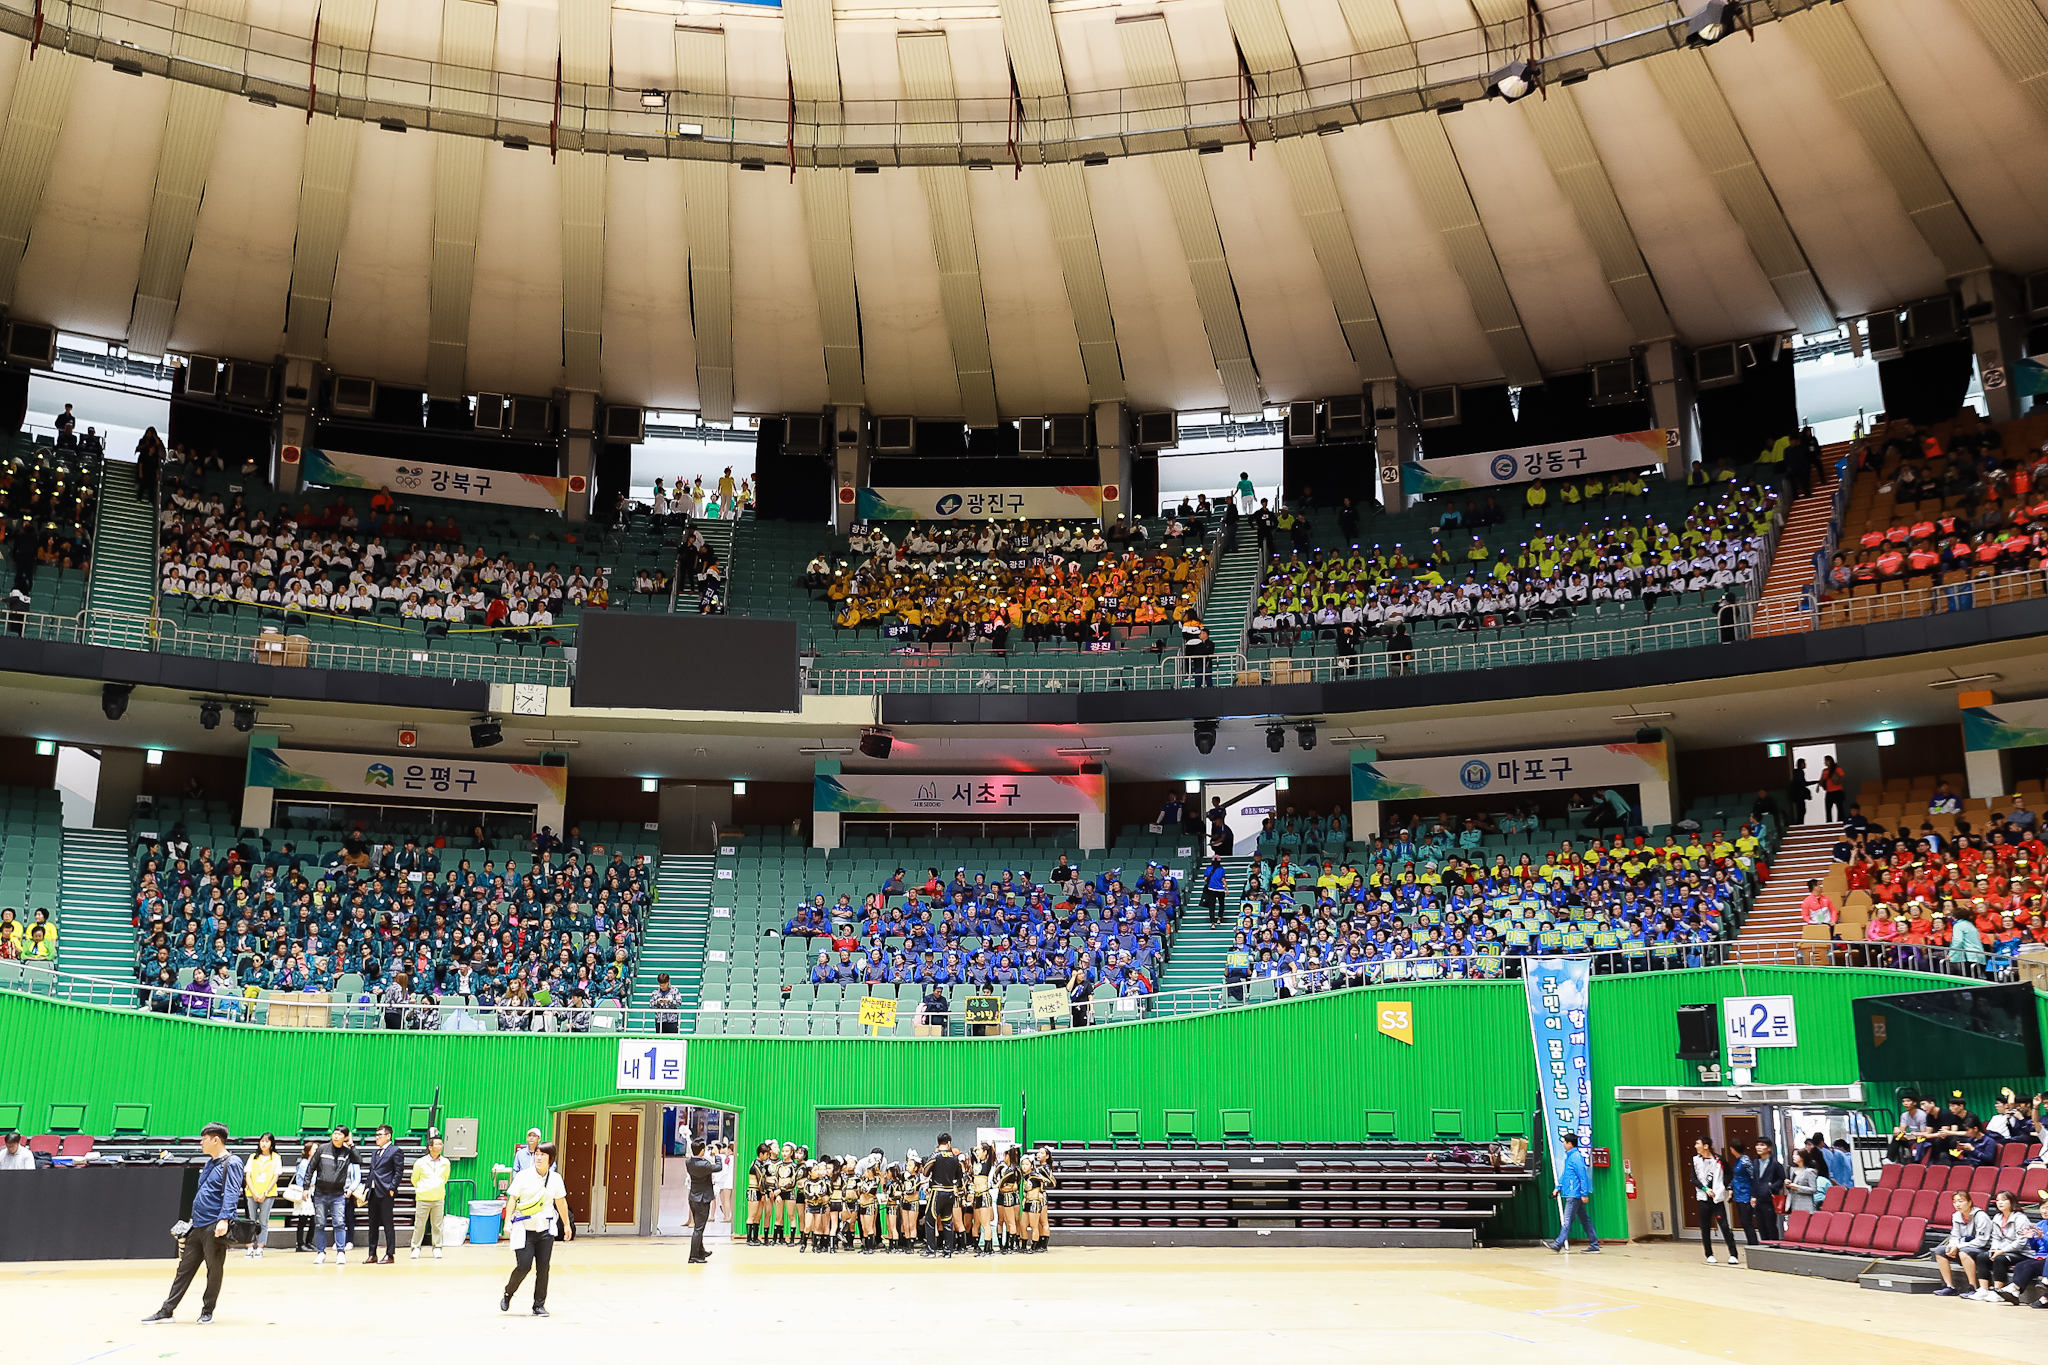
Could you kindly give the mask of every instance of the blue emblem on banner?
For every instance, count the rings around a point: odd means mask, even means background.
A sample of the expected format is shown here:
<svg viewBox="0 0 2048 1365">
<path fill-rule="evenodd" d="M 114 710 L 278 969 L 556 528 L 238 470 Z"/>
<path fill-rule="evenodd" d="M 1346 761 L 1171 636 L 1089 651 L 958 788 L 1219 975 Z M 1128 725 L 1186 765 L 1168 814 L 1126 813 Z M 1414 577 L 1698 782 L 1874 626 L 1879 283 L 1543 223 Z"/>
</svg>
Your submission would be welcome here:
<svg viewBox="0 0 2048 1365">
<path fill-rule="evenodd" d="M 935 509 L 936 514 L 940 516 L 951 516 L 959 510 L 962 504 L 962 497 L 956 493 L 947 493 L 940 498 L 936 504 Z"/>
<path fill-rule="evenodd" d="M 1492 764 L 1486 760 L 1474 759 L 1465 763 L 1460 770 L 1460 781 L 1469 790 L 1478 791 L 1484 789 L 1489 783 L 1492 777 Z"/>
<path fill-rule="evenodd" d="M 1507 454 L 1499 454 L 1490 463 L 1490 472 L 1495 479 L 1502 482 L 1513 481 L 1519 471 L 1519 464 L 1514 456 Z"/>
</svg>

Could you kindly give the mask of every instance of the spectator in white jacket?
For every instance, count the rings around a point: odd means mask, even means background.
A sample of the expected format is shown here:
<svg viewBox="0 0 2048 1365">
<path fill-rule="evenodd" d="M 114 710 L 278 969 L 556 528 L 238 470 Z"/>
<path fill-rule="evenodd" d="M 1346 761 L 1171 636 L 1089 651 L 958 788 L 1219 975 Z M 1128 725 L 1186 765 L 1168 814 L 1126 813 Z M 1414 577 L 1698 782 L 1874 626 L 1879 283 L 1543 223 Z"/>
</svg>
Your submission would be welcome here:
<svg viewBox="0 0 2048 1365">
<path fill-rule="evenodd" d="M 1704 1253 L 1708 1264 L 1714 1263 L 1712 1237 L 1717 1222 L 1726 1243 L 1728 1265 L 1738 1265 L 1735 1243 L 1726 1208 L 1728 1197 L 1725 1172 L 1709 1141 L 1703 1138 L 1696 1141 L 1691 1165 Z"/>
</svg>

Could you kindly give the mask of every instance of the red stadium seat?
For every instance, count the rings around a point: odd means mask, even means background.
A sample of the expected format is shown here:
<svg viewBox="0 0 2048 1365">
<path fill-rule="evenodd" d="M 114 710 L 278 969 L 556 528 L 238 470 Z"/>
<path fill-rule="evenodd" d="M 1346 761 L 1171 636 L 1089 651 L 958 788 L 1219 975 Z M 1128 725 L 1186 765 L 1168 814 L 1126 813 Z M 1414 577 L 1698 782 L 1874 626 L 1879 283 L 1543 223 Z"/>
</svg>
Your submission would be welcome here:
<svg viewBox="0 0 2048 1365">
<path fill-rule="evenodd" d="M 1923 1165 L 1911 1164 L 1900 1168 L 1897 1184 L 1899 1188 L 1911 1191 L 1922 1189 L 1929 1169 Z"/>
<path fill-rule="evenodd" d="M 1896 1255 L 1900 1226 L 1903 1220 L 1892 1216 L 1882 1216 L 1877 1219 L 1874 1236 L 1870 1244 L 1871 1249 L 1879 1255 Z"/>
<path fill-rule="evenodd" d="M 1849 1217 L 1849 1228 L 1843 1244 L 1852 1250 L 1871 1249 L 1875 1244 L 1879 1220 L 1874 1214 L 1858 1213 Z"/>
<path fill-rule="evenodd" d="M 28 1146 L 32 1152 L 48 1154 L 53 1157 L 59 1153 L 60 1145 L 60 1138 L 56 1135 L 46 1135 L 31 1136 L 28 1140 Z"/>
<path fill-rule="evenodd" d="M 1952 1165 L 1944 1168 L 1930 1168 L 1929 1187 L 1945 1189 L 1950 1192 L 1968 1189 L 1976 1168 L 1966 1166 Z M 1938 1186 L 1934 1183 L 1937 1177 L 1941 1180 Z"/>
<path fill-rule="evenodd" d="M 1927 1220 L 1916 1217 L 1902 1219 L 1894 1245 L 1895 1254 L 1912 1257 L 1920 1254 L 1928 1225 Z"/>
<path fill-rule="evenodd" d="M 65 1157 L 79 1157 L 92 1153 L 96 1139 L 91 1135 L 74 1133 L 61 1136 L 58 1154 Z"/>
<path fill-rule="evenodd" d="M 1837 1187 L 1830 1191 L 1827 1203 L 1829 1211 L 1853 1215 L 1865 1213 L 1871 1191 L 1859 1188 L 1847 1188 Z M 1836 1196 L 1838 1192 L 1840 1196 L 1838 1204 Z"/>
<path fill-rule="evenodd" d="M 1818 1211 L 1810 1221 L 1805 1245 L 1826 1249 L 1837 1249 L 1845 1244 L 1851 1221 L 1844 1215 Z"/>
<path fill-rule="evenodd" d="M 1942 1206 L 1948 1201 L 1945 1192 L 1933 1190 L 1922 1190 L 1913 1195 L 1908 1210 L 1901 1216 L 1910 1219 L 1918 1219 L 1924 1225 L 1934 1220 L 1942 1210 Z"/>
<path fill-rule="evenodd" d="M 1987 1166 L 1976 1168 L 1972 1171 L 1968 1187 L 1975 1202 L 1980 1206 L 1986 1206 L 1999 1185 L 2002 1172 L 1998 1167 Z"/>
<path fill-rule="evenodd" d="M 1796 1245 L 1804 1240 L 1812 1215 L 1803 1210 L 1794 1210 L 1787 1214 L 1781 1242 L 1787 1245 Z"/>
<path fill-rule="evenodd" d="M 1876 1189 L 1888 1191 L 1899 1187 L 1901 1173 L 1904 1168 L 1895 1163 L 1887 1163 L 1881 1168 L 1879 1180 Z"/>
<path fill-rule="evenodd" d="M 2022 1142 L 2008 1142 L 2001 1145 L 1998 1167 L 2002 1169 L 2025 1167 L 2029 1145 Z"/>
</svg>

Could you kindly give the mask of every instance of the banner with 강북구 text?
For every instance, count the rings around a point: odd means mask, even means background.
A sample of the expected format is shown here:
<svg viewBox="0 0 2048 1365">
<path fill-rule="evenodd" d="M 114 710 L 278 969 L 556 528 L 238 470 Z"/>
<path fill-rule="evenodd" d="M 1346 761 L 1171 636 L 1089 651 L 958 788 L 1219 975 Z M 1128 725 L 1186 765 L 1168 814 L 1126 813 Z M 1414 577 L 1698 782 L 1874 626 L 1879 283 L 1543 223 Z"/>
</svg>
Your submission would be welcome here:
<svg viewBox="0 0 2048 1365">
<path fill-rule="evenodd" d="M 1669 781 L 1669 760 L 1664 743 L 1626 743 L 1406 759 L 1383 759 L 1352 764 L 1352 801 L 1397 801 L 1531 790 L 1565 790 L 1590 787 L 1663 784 Z"/>
<path fill-rule="evenodd" d="M 1590 1052 L 1588 1025 L 1589 958 L 1542 957 L 1524 960 L 1524 978 L 1529 1006 L 1545 1138 L 1554 1176 L 1562 1168 L 1562 1133 L 1577 1132 L 1581 1151 L 1591 1151 L 1591 1117 Z"/>
<path fill-rule="evenodd" d="M 567 502 L 569 481 L 565 478 L 408 461 L 308 448 L 303 453 L 303 481 L 333 487 L 388 490 L 397 496 L 430 496 L 468 502 L 502 504 L 563 511 Z"/>
<path fill-rule="evenodd" d="M 1100 815 L 1106 808 L 1106 778 L 1100 774 L 1048 775 L 985 774 L 974 775 L 819 774 L 814 777 L 814 812 L 862 815 L 890 814 L 989 815 Z"/>
<path fill-rule="evenodd" d="M 1654 429 L 1630 433 L 1593 437 L 1568 445 L 1523 447 L 1402 465 L 1402 492 L 1414 496 L 1498 487 L 1548 478 L 1573 478 L 1598 472 L 1637 469 L 1664 462 L 1679 439 L 1675 430 Z"/>
<path fill-rule="evenodd" d="M 1098 520 L 1102 514 L 1103 489 L 1099 486 L 1049 486 L 1018 488 L 897 488 L 867 487 L 858 489 L 855 516 L 859 521 L 1056 519 L 1061 520 Z"/>
</svg>

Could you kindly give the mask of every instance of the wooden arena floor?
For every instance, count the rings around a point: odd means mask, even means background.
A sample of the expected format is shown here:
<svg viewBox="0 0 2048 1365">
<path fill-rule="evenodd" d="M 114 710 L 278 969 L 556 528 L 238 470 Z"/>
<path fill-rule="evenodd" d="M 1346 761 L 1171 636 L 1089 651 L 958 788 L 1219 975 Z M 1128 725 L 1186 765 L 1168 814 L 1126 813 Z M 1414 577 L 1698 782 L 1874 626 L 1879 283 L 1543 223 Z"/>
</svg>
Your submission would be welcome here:
<svg viewBox="0 0 2048 1365">
<path fill-rule="evenodd" d="M 929 1356 L 942 1340 L 998 1360 L 1357 1362 L 1364 1347 L 1394 1357 L 1546 1365 L 1875 1360 L 1961 1348 L 1978 1359 L 2039 1359 L 2047 1311 L 1866 1291 L 1844 1284 L 1702 1264 L 1696 1247 L 1635 1246 L 1561 1259 L 1540 1248 L 1465 1252 L 1068 1249 L 992 1260 L 800 1255 L 792 1250 L 721 1246 L 707 1268 L 685 1266 L 686 1242 L 589 1238 L 558 1249 L 548 1320 L 496 1309 L 511 1254 L 503 1248 L 457 1247 L 437 1262 L 312 1267 L 310 1255 L 274 1252 L 257 1264 L 233 1256 L 215 1323 L 199 1327 L 197 1285 L 171 1325 L 141 1326 L 166 1291 L 171 1262 L 10 1263 L 0 1267 L 0 1301 L 10 1306 L 0 1360 L 15 1365 L 247 1360 L 314 1361 L 627 1360 L 832 1361 L 882 1352 Z"/>
</svg>

